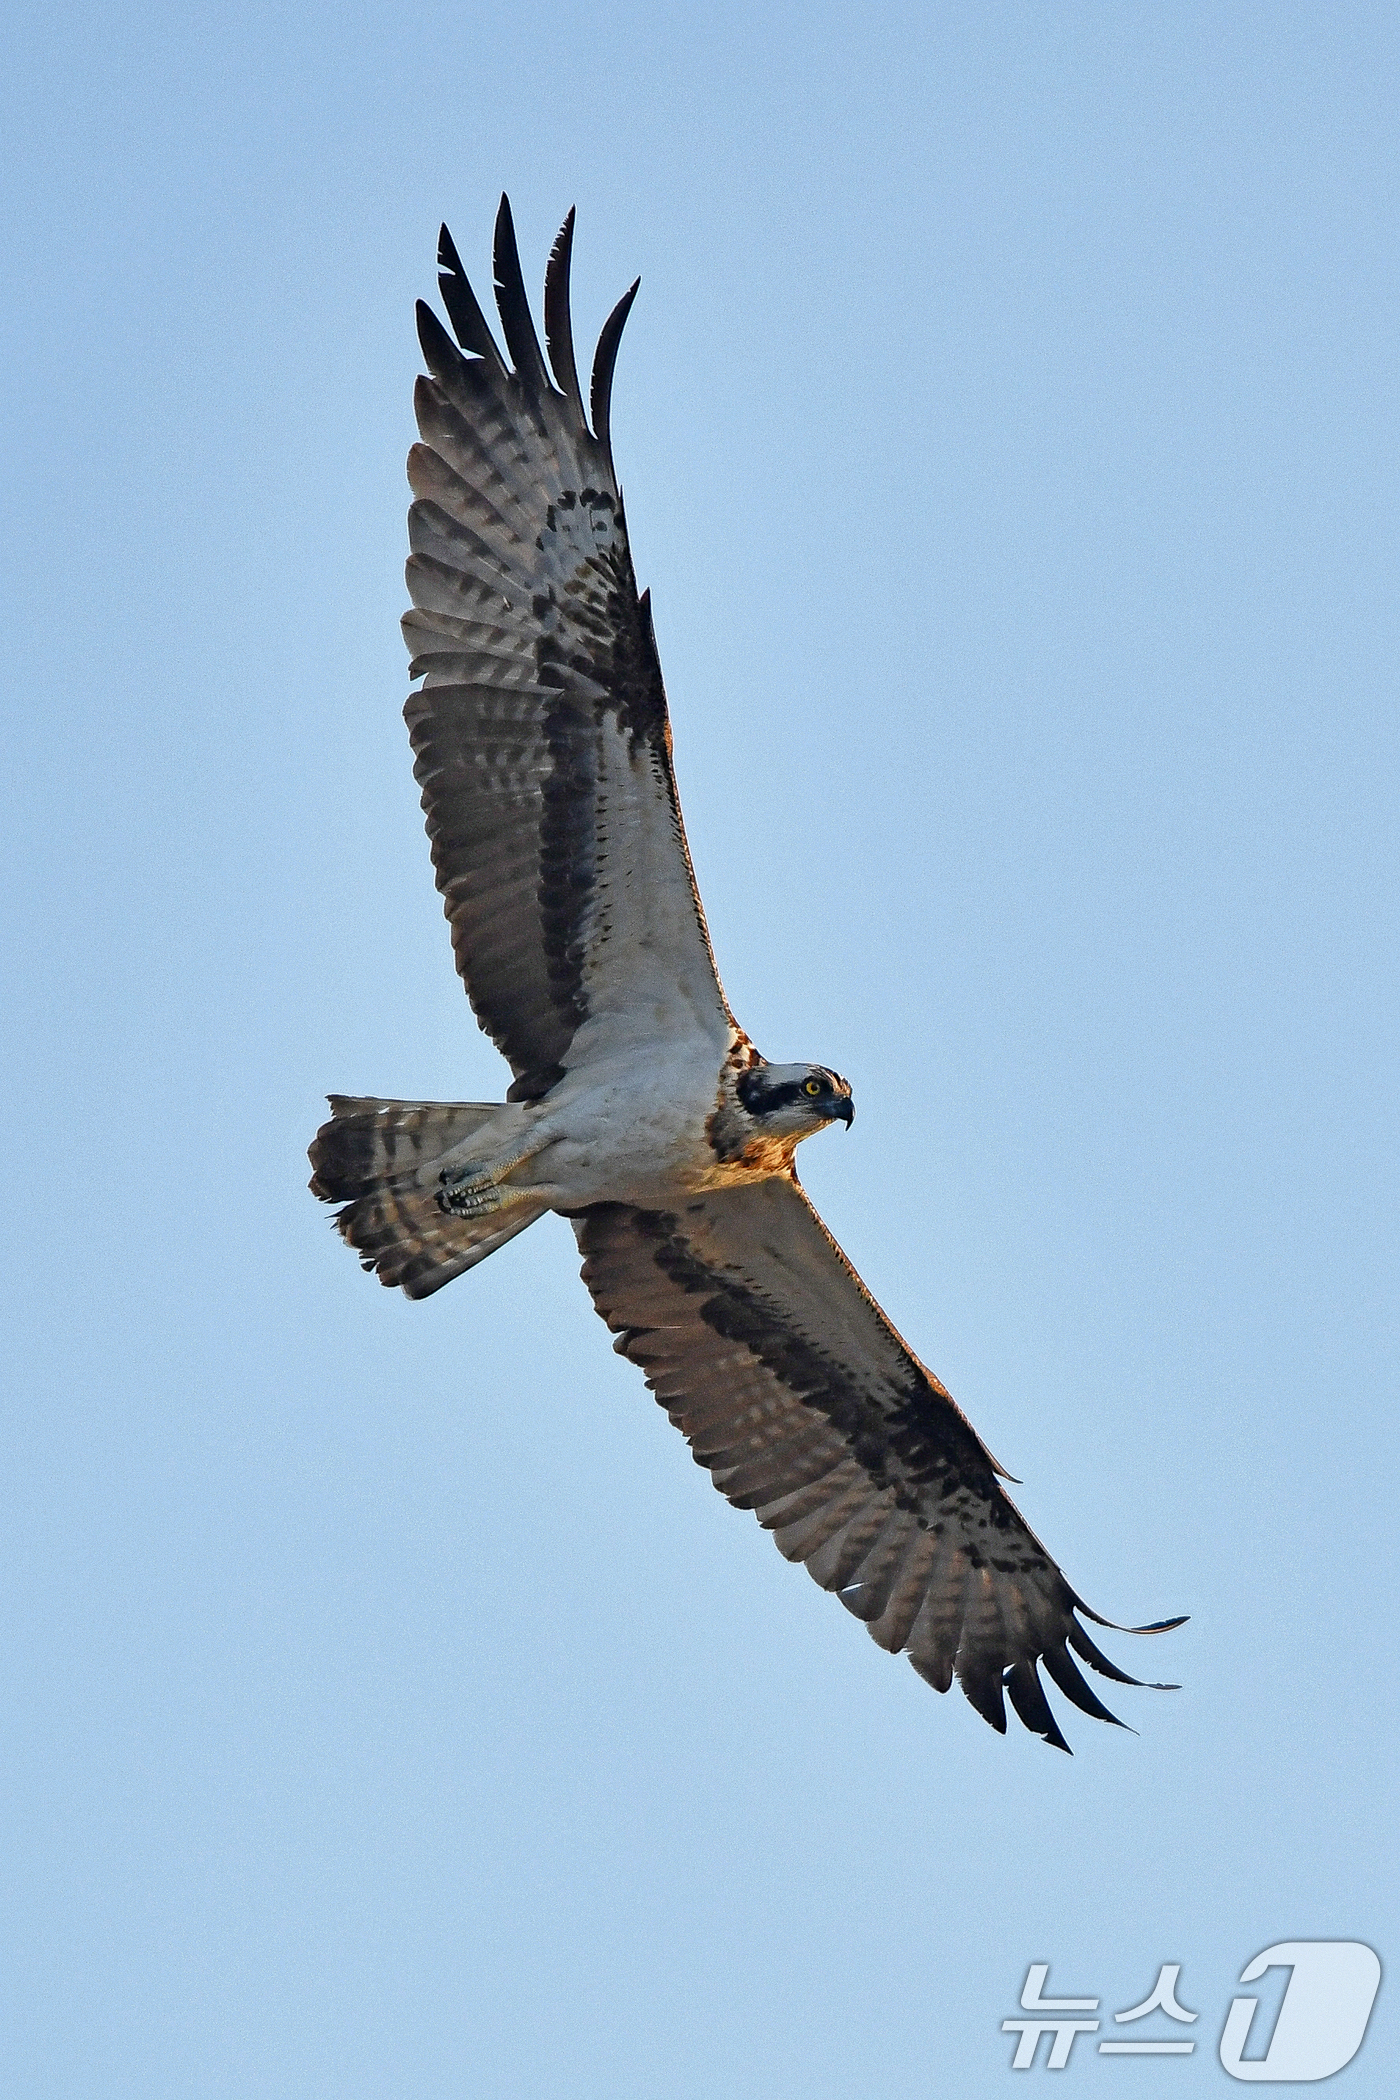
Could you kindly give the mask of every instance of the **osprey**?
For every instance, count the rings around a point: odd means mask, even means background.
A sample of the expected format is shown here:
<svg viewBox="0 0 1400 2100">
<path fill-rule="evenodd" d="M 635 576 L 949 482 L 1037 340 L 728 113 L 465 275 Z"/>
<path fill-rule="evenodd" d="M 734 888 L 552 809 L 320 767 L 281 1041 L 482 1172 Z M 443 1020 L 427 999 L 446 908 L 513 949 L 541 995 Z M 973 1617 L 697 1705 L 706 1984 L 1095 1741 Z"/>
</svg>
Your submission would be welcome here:
<svg viewBox="0 0 1400 2100">
<path fill-rule="evenodd" d="M 720 983 L 689 856 L 672 765 L 667 707 L 647 594 L 637 595 L 608 416 L 615 359 L 636 282 L 605 322 L 592 367 L 589 423 L 576 370 L 570 316 L 571 211 L 550 254 L 544 288 L 547 366 L 530 316 L 507 199 L 494 226 L 495 295 L 510 363 L 501 352 L 443 227 L 439 286 L 458 344 L 421 302 L 417 326 L 429 375 L 416 382 L 406 637 L 418 686 L 405 707 L 439 890 L 471 1007 L 515 1074 L 504 1103 L 438 1103 L 337 1096 L 311 1150 L 313 1193 L 339 1207 L 337 1228 L 381 1281 L 422 1299 L 479 1262 L 551 1209 L 572 1221 L 594 1305 L 727 1499 L 754 1514 L 779 1546 L 940 1692 L 956 1677 L 978 1713 L 1004 1733 L 1006 1696 L 1029 1730 L 1066 1749 L 1038 1670 L 1088 1715 L 1113 1722 L 1071 1658 L 1120 1683 L 1138 1684 L 1099 1651 L 1078 1615 L 1108 1627 L 1074 1592 L 999 1485 L 1005 1475 L 950 1395 L 893 1328 L 800 1189 L 797 1144 L 854 1112 L 848 1081 L 822 1064 L 770 1064 L 733 1018 Z"/>
</svg>

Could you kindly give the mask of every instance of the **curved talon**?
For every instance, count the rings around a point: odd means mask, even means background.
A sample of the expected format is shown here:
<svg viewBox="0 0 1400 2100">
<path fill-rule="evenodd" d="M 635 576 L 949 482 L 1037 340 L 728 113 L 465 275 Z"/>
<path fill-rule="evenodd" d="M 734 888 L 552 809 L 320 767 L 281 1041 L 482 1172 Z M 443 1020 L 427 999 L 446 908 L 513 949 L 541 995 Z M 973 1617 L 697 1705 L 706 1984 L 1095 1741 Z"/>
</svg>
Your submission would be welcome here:
<svg viewBox="0 0 1400 2100">
<path fill-rule="evenodd" d="M 441 1185 L 437 1198 L 438 1207 L 449 1215 L 466 1218 L 479 1216 L 504 1207 L 510 1199 L 510 1193 L 499 1185 L 497 1177 L 488 1171 L 458 1174 L 444 1170 L 439 1177 Z"/>
<path fill-rule="evenodd" d="M 534 1141 L 506 1158 L 499 1158 L 489 1164 L 475 1163 L 457 1168 L 444 1168 L 439 1174 L 438 1207 L 447 1214 L 464 1218 L 477 1217 L 526 1199 L 525 1190 L 505 1185 L 517 1170 L 547 1147 L 550 1139 L 537 1136 Z"/>
<path fill-rule="evenodd" d="M 463 1189 L 494 1184 L 498 1177 L 488 1168 L 449 1169 L 445 1167 L 438 1175 L 439 1182 L 444 1188 Z"/>
</svg>

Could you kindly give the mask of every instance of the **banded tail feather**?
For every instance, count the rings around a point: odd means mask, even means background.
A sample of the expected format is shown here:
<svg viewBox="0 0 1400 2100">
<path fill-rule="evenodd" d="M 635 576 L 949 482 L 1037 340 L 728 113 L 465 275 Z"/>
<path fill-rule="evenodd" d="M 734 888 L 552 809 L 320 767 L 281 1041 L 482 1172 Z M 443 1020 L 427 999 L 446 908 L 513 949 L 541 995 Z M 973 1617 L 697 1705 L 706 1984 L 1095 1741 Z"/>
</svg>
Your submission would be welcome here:
<svg viewBox="0 0 1400 2100">
<path fill-rule="evenodd" d="M 1001 1733 L 1011 1712 L 1052 1747 L 1068 1749 L 1047 1690 L 1100 1721 L 1115 1721 L 1079 1670 L 1136 1683 L 1097 1649 L 1085 1624 L 1109 1624 L 1086 1605 L 1004 1492 L 1007 1476 L 947 1391 L 897 1333 L 800 1189 L 796 1145 L 853 1112 L 849 1085 L 825 1065 L 769 1065 L 739 1026 L 720 984 L 685 838 L 649 595 L 639 595 L 611 447 L 610 398 L 618 344 L 637 285 L 613 308 L 581 385 L 569 307 L 572 211 L 549 255 L 541 339 L 526 292 L 509 205 L 502 198 L 492 258 L 500 342 L 442 229 L 440 294 L 457 342 L 426 305 L 418 308 L 426 375 L 414 389 L 420 441 L 411 449 L 407 640 L 414 689 L 405 709 L 438 885 L 471 1010 L 512 1071 L 506 1103 L 434 1103 L 337 1096 L 311 1150 L 313 1193 L 337 1207 L 337 1229 L 382 1282 L 423 1299 L 552 1209 L 573 1223 L 595 1307 L 722 1494 L 771 1533 L 776 1545 L 940 1693 L 958 1681 L 976 1712 Z M 1165 1632 L 1174 1620 L 1120 1631 Z"/>
<path fill-rule="evenodd" d="M 312 1192 L 326 1202 L 341 1204 L 333 1222 L 346 1241 L 385 1286 L 402 1288 L 410 1298 L 423 1299 L 488 1256 L 543 1214 L 545 1204 L 516 1203 L 505 1218 L 496 1212 L 469 1219 L 446 1212 L 439 1203 L 440 1173 L 467 1144 L 503 1113 L 503 1104 L 400 1101 L 331 1095 L 332 1118 L 320 1128 L 310 1150 Z"/>
</svg>

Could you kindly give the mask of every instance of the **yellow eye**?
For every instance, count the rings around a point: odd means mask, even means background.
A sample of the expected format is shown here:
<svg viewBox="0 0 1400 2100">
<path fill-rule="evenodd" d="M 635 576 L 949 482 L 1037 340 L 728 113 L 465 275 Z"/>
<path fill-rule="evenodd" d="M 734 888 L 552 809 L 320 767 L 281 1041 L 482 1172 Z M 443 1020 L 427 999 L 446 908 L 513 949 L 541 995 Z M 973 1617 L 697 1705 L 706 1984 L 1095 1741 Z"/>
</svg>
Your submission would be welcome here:
<svg viewBox="0 0 1400 2100">
<path fill-rule="evenodd" d="M 820 1081 L 811 1077 L 804 1085 L 803 1092 L 810 1097 L 817 1097 L 822 1091 L 822 1085 Z"/>
</svg>

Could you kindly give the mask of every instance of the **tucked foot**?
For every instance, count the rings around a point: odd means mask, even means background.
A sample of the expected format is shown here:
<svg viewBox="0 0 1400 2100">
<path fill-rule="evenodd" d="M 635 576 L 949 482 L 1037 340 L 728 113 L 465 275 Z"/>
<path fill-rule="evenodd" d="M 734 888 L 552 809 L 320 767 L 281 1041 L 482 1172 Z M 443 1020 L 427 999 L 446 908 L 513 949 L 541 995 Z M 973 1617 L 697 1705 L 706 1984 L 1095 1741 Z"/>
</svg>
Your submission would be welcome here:
<svg viewBox="0 0 1400 2100">
<path fill-rule="evenodd" d="M 446 1214 L 463 1218 L 475 1218 L 539 1196 L 537 1189 L 506 1186 L 517 1170 L 546 1151 L 555 1140 L 548 1132 L 537 1132 L 528 1144 L 507 1158 L 497 1157 L 489 1166 L 478 1162 L 458 1168 L 444 1168 L 439 1175 L 438 1205 Z"/>
<path fill-rule="evenodd" d="M 440 1186 L 437 1197 L 438 1207 L 449 1215 L 464 1218 L 474 1218 L 505 1208 L 509 1203 L 518 1199 L 518 1192 L 502 1186 L 496 1174 L 488 1170 L 475 1169 L 458 1172 L 445 1170 L 439 1175 Z"/>
</svg>

